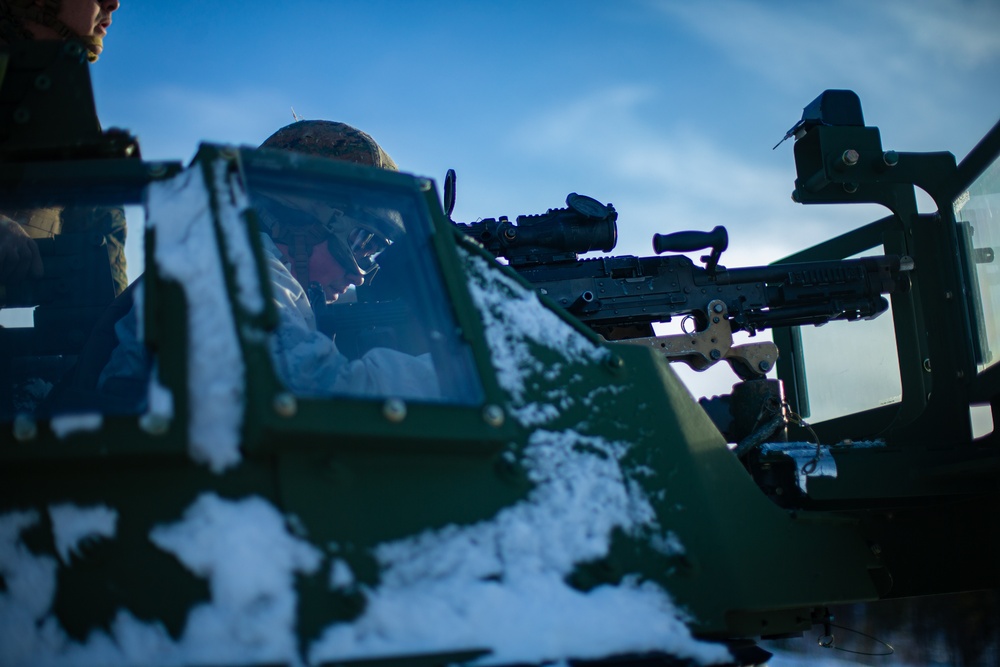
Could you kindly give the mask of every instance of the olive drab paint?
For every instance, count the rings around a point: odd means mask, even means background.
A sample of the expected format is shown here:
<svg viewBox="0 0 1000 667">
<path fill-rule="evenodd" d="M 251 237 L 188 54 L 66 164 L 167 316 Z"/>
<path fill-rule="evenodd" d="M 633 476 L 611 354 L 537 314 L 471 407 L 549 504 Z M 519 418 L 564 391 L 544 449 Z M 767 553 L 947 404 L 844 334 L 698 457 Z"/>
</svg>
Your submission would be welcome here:
<svg viewBox="0 0 1000 667">
<path fill-rule="evenodd" d="M 85 56 L 42 43 L 11 46 L 0 58 L 0 212 L 16 222 L 19 210 L 145 207 L 146 271 L 140 283 L 115 296 L 106 243 L 99 234 L 57 234 L 38 242 L 47 273 L 41 278 L 0 285 L 0 310 L 34 308 L 31 324 L 0 328 L 0 663 L 326 664 L 386 660 L 394 664 L 532 664 L 569 659 L 676 660 L 678 664 L 757 664 L 766 658 L 751 640 L 803 632 L 825 621 L 827 605 L 996 587 L 997 434 L 972 437 L 969 405 L 994 404 L 999 391 L 992 263 L 1000 232 L 979 212 L 995 197 L 1000 133 L 996 127 L 961 165 L 949 153 L 887 152 L 850 91 L 826 91 L 793 129 L 799 204 L 881 202 L 891 214 L 793 257 L 788 262 L 823 261 L 831 271 L 864 253 L 902 258 L 907 287 L 883 291 L 892 315 L 836 324 L 864 339 L 872 323 L 884 327 L 899 386 L 862 408 L 809 425 L 809 414 L 833 410 L 812 357 L 853 354 L 828 342 L 815 346 L 809 324 L 774 329 L 778 382 L 751 373 L 728 398 L 698 403 L 673 372 L 667 345 L 627 342 L 652 333 L 639 326 L 614 334 L 586 322 L 604 304 L 591 269 L 542 274 L 504 265 L 446 216 L 433 181 L 406 173 L 266 150 L 203 145 L 190 165 L 142 162 L 126 132 L 102 133 L 96 124 Z M 289 311 L 299 297 L 261 231 L 260 201 L 282 197 L 284 215 L 390 216 L 406 230 L 382 255 L 374 278 L 322 312 Z M 607 235 L 610 207 L 574 194 L 554 218 L 598 217 Z M 741 313 L 734 300 L 717 309 L 707 282 L 696 306 L 720 318 L 713 330 L 731 334 Z M 758 293 L 800 307 L 804 293 L 770 271 Z M 717 232 L 710 267 L 682 269 L 728 290 Z M 939 211 L 919 215 L 912 196 L 915 184 L 930 194 Z M 531 264 L 548 241 L 543 230 L 519 258 Z M 579 315 L 555 297 L 557 287 L 582 296 Z M 576 251 L 542 261 L 577 267 Z M 33 83 L 42 75 L 53 84 L 43 95 Z"/>
</svg>

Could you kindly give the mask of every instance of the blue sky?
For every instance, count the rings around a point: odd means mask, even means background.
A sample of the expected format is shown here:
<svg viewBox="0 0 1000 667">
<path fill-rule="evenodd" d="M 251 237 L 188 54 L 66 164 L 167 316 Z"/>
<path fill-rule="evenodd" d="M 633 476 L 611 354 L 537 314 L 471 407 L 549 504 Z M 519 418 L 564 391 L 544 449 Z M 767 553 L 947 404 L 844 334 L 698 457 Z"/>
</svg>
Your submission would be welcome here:
<svg viewBox="0 0 1000 667">
<path fill-rule="evenodd" d="M 456 221 L 534 213 L 563 205 L 567 193 L 578 192 L 614 204 L 619 212 L 619 254 L 650 254 L 652 234 L 727 225 L 731 241 L 723 265 L 763 264 L 885 214 L 873 206 L 803 207 L 789 201 L 795 174 L 791 141 L 771 150 L 809 102 L 826 88 L 850 88 L 860 94 L 867 124 L 881 127 L 884 147 L 904 151 L 949 150 L 961 159 L 1000 117 L 1000 4 L 992 0 L 689 1 L 657 0 L 493 0 L 440 2 L 433 0 L 289 0 L 277 3 L 174 0 L 162 2 L 123 0 L 93 74 L 99 113 L 105 127 L 126 127 L 139 137 L 145 158 L 189 161 L 201 140 L 254 146 L 298 116 L 346 121 L 371 133 L 404 170 L 440 180 L 449 167 L 459 175 Z"/>
<path fill-rule="evenodd" d="M 813 98 L 826 88 L 851 88 L 860 94 L 868 124 L 880 126 L 886 149 L 951 151 L 961 158 L 1000 116 L 999 4 L 990 0 L 790 2 L 716 1 L 500 1 L 301 0 L 273 3 L 173 0 L 169 3 L 123 1 L 93 74 L 103 125 L 128 128 L 140 137 L 146 159 L 191 159 L 200 140 L 255 145 L 298 115 L 346 121 L 371 133 L 405 170 L 440 179 L 450 166 L 459 174 L 457 220 L 541 212 L 560 205 L 571 190 L 614 203 L 620 214 L 620 253 L 649 254 L 652 233 L 727 224 L 732 238 L 728 264 L 768 261 L 880 214 L 851 207 L 805 209 L 788 201 L 794 177 L 791 142 L 770 150 Z"/>
</svg>

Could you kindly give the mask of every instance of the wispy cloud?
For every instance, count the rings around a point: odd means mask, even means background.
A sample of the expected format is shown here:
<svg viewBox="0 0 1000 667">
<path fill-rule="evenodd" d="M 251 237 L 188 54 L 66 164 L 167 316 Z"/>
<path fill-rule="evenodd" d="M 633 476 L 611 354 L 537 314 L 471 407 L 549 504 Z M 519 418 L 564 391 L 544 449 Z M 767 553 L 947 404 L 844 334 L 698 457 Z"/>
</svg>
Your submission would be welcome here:
<svg viewBox="0 0 1000 667">
<path fill-rule="evenodd" d="M 727 262 L 747 264 L 766 263 L 884 214 L 874 208 L 826 207 L 807 210 L 790 202 L 792 168 L 790 155 L 788 168 L 767 167 L 741 156 L 704 129 L 677 124 L 652 126 L 642 119 L 640 108 L 655 98 L 654 92 L 642 87 L 624 86 L 598 91 L 560 104 L 524 120 L 513 131 L 509 145 L 523 154 L 525 160 L 549 162 L 551 172 L 574 172 L 585 164 L 590 182 L 601 182 L 616 197 L 613 202 L 621 215 L 619 252 L 649 255 L 651 234 L 691 229 L 706 231 L 719 224 L 727 226 L 734 241 Z"/>
<path fill-rule="evenodd" d="M 1000 5 L 994 0 L 912 0 L 905 2 L 891 2 L 869 3 L 873 10 L 882 13 L 896 24 L 900 32 L 912 47 L 922 50 L 948 66 L 967 70 L 1000 60 L 1000 41 L 997 37 L 997 30 L 1000 25 Z"/>
<path fill-rule="evenodd" d="M 148 89 L 140 95 L 138 105 L 143 121 L 150 129 L 146 133 L 143 125 L 134 123 L 130 126 L 138 134 L 146 159 L 183 159 L 192 155 L 200 141 L 241 144 L 257 144 L 280 127 L 293 121 L 290 107 L 295 101 L 282 92 L 271 89 L 244 87 L 233 90 L 206 90 L 173 84 L 163 84 Z"/>
<path fill-rule="evenodd" d="M 882 2 L 847 0 L 836 3 L 767 3 L 751 0 L 727 0 L 709 3 L 686 3 L 667 0 L 651 0 L 650 5 L 658 10 L 666 21 L 680 22 L 726 58 L 731 65 L 752 73 L 777 92 L 786 93 L 807 89 L 844 87 L 859 91 L 863 100 L 880 99 L 899 111 L 899 121 L 907 121 L 907 115 L 918 117 L 923 126 L 899 133 L 907 142 L 918 140 L 936 123 L 967 123 L 985 113 L 976 104 L 992 107 L 986 113 L 995 113 L 997 95 L 990 89 L 1000 73 L 1000 43 L 995 34 L 1000 21 L 1000 5 L 993 0 L 886 0 Z M 958 151 L 969 149 L 978 137 L 969 137 L 959 146 L 912 146 L 920 150 L 948 148 Z M 891 126 L 901 125 L 893 116 Z M 979 135 L 989 127 L 976 128 Z"/>
</svg>

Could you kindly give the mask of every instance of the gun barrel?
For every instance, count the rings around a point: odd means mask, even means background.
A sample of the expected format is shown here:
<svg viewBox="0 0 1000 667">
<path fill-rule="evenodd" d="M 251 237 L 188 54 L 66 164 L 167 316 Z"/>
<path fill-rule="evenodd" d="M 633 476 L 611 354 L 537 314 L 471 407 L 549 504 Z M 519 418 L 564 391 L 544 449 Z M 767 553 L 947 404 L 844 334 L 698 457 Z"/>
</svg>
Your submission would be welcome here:
<svg viewBox="0 0 1000 667">
<path fill-rule="evenodd" d="M 769 285 L 779 285 L 791 290 L 798 288 L 814 288 L 826 286 L 849 285 L 873 294 L 888 294 L 909 289 L 908 272 L 914 269 L 913 259 L 907 256 L 891 255 L 853 259 L 781 264 L 767 266 L 730 269 L 721 274 L 718 280 L 719 284 L 732 284 L 752 282 L 759 282 Z"/>
</svg>

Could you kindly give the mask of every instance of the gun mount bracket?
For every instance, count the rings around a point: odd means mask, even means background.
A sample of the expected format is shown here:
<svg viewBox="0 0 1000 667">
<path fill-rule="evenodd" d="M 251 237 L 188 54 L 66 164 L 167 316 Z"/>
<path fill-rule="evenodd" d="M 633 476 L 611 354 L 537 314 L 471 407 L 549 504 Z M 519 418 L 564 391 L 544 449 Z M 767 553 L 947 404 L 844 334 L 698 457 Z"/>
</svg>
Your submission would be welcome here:
<svg viewBox="0 0 1000 667">
<path fill-rule="evenodd" d="M 685 363 L 696 371 L 703 371 L 720 361 L 726 361 L 741 380 L 762 378 L 774 367 L 778 357 L 778 347 L 772 342 L 762 342 L 734 345 L 731 327 L 728 320 L 728 310 L 723 300 L 714 300 L 708 304 L 709 324 L 703 331 L 689 333 L 624 339 L 619 342 L 652 347 L 661 353 L 671 362 L 677 361 Z"/>
</svg>

